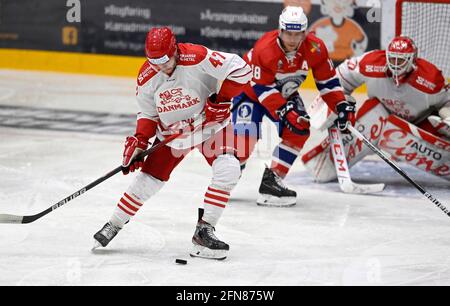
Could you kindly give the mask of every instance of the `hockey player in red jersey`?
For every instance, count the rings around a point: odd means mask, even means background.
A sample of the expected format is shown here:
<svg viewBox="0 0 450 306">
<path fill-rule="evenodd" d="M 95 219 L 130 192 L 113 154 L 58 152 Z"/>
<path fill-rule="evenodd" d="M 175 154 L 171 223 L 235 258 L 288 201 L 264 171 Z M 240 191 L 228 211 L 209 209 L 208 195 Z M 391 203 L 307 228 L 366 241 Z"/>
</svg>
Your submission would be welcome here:
<svg viewBox="0 0 450 306">
<path fill-rule="evenodd" d="M 309 136 L 310 132 L 309 117 L 305 110 L 303 102 L 298 92 L 298 88 L 306 78 L 309 69 L 311 69 L 317 86 L 323 99 L 331 109 L 339 113 L 338 126 L 342 131 L 346 131 L 348 124 L 352 124 L 354 116 L 354 106 L 347 102 L 324 43 L 312 33 L 306 33 L 308 21 L 301 7 L 287 6 L 282 12 L 279 18 L 279 29 L 264 34 L 256 43 L 253 49 L 247 53 L 247 61 L 252 67 L 253 74 L 252 81 L 245 87 L 245 91 L 233 100 L 235 108 L 233 112 L 233 121 L 239 141 L 239 155 L 242 168 L 251 154 L 256 143 L 261 138 L 260 123 L 265 115 L 277 125 L 281 143 L 273 150 L 271 167 L 265 169 L 259 191 L 260 195 L 256 204 L 267 206 L 290 206 L 296 204 L 296 192 L 285 187 L 282 182 Z"/>
<path fill-rule="evenodd" d="M 199 219 L 192 239 L 193 247 L 191 255 L 205 258 L 224 259 L 230 247 L 214 235 L 215 227 L 228 201 L 231 191 L 237 183 L 240 176 L 239 160 L 235 157 L 234 137 L 230 121 L 230 99 L 242 90 L 242 85 L 248 82 L 251 76 L 251 69 L 242 58 L 234 54 L 210 50 L 204 46 L 185 43 L 176 43 L 176 38 L 168 27 L 151 29 L 147 35 L 145 45 L 147 59 L 140 70 L 137 80 L 137 99 L 139 110 L 135 135 L 126 138 L 123 156 L 124 174 L 142 168 L 119 201 L 109 221 L 94 236 L 96 243 L 95 247 L 106 246 L 150 197 L 157 193 L 169 178 L 172 171 L 183 159 L 186 154 L 195 148 L 201 152 L 212 169 L 212 180 L 204 195 L 204 209 L 199 209 Z M 183 135 L 149 154 L 145 160 L 134 160 L 137 155 L 148 147 L 150 139 L 156 135 L 154 146 L 184 126 L 185 130 Z M 191 130 L 185 128 L 200 122 L 199 126 L 193 126 Z"/>
<path fill-rule="evenodd" d="M 346 94 L 350 95 L 356 88 L 366 83 L 368 99 L 358 108 L 355 127 L 374 143 L 398 161 L 402 161 L 434 175 L 450 180 L 450 96 L 441 71 L 427 60 L 417 57 L 418 50 L 411 38 L 400 36 L 393 39 L 386 50 L 375 50 L 345 61 L 336 70 Z M 336 172 L 329 153 L 328 138 L 325 138 L 319 145 L 303 156 L 302 160 L 318 182 L 326 182 L 336 178 Z M 320 97 L 318 97 L 310 110 L 312 126 L 321 129 L 326 128 L 334 119 Z M 349 167 L 372 152 L 354 137 L 346 136 L 344 142 Z"/>
</svg>

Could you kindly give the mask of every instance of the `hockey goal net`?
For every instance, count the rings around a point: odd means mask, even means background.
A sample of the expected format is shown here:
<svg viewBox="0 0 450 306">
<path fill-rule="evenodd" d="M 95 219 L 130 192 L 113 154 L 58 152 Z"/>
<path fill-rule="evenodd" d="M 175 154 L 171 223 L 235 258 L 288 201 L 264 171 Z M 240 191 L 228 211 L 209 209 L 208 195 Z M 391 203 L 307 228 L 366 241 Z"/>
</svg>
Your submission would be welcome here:
<svg viewBox="0 0 450 306">
<path fill-rule="evenodd" d="M 423 58 L 435 64 L 443 73 L 447 79 L 450 77 L 450 0 L 397 0 L 396 7 L 396 35 L 403 35 L 411 37 L 418 47 L 418 56 Z"/>
</svg>

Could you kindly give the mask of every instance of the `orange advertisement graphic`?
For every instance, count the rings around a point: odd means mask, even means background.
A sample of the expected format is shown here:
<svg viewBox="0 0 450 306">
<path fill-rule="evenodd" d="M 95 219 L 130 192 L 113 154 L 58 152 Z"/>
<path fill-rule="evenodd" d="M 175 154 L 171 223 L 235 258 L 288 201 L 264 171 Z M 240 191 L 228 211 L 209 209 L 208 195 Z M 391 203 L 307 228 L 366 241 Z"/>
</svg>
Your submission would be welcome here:
<svg viewBox="0 0 450 306">
<path fill-rule="evenodd" d="M 315 31 L 317 37 L 321 38 L 325 43 L 330 54 L 331 59 L 335 61 L 342 61 L 350 57 L 361 55 L 366 51 L 368 43 L 368 39 L 366 34 L 359 24 L 350 18 L 354 13 L 354 6 L 352 0 L 337 1 L 335 0 L 322 0 L 321 5 L 321 13 L 326 16 L 318 20 L 310 26 L 310 31 Z"/>
</svg>

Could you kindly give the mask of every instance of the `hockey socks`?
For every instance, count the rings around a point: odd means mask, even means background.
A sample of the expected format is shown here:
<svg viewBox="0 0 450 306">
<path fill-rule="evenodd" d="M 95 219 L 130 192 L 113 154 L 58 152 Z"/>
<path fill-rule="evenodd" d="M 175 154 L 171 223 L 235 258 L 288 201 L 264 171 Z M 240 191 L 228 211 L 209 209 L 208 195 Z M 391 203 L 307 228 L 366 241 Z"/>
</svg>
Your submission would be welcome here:
<svg viewBox="0 0 450 306">
<path fill-rule="evenodd" d="M 286 145 L 287 144 L 280 143 L 273 151 L 272 159 L 271 168 L 279 177 L 284 178 L 287 174 L 293 164 L 300 153 L 300 151 Z"/>
<path fill-rule="evenodd" d="M 111 222 L 115 225 L 121 228 L 131 219 L 143 205 L 143 202 L 139 201 L 136 197 L 125 192 L 123 196 L 119 201 L 115 210 L 111 218 Z"/>
<path fill-rule="evenodd" d="M 216 188 L 209 186 L 205 194 L 204 199 L 204 209 L 203 220 L 207 222 L 213 226 L 215 226 L 228 202 L 230 196 L 230 192 L 222 189 Z"/>
</svg>

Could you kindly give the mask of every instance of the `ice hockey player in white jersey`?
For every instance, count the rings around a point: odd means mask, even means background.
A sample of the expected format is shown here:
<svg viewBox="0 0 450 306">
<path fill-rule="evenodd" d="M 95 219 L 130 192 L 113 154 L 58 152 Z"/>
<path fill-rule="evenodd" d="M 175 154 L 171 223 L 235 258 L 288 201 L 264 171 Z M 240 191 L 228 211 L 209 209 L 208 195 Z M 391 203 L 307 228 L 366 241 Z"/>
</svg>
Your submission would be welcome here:
<svg viewBox="0 0 450 306">
<path fill-rule="evenodd" d="M 393 39 L 386 50 L 375 50 L 345 61 L 336 70 L 348 99 L 355 100 L 350 96 L 355 89 L 364 83 L 367 87 L 368 98 L 358 109 L 355 127 L 373 143 L 388 153 L 396 160 L 404 162 L 429 173 L 450 180 L 450 99 L 447 85 L 441 71 L 427 60 L 417 57 L 417 49 L 413 41 L 408 37 L 400 36 Z M 336 172 L 329 149 L 329 138 L 325 137 L 320 144 L 305 154 L 302 160 L 317 182 L 327 182 L 336 178 Z M 354 136 L 348 135 L 343 138 L 347 158 L 350 167 L 367 155 L 371 153 L 370 149 Z M 326 109 L 326 105 L 318 96 L 309 111 L 313 127 L 324 130 L 333 120 L 333 114 Z"/>
<path fill-rule="evenodd" d="M 109 221 L 94 236 L 96 243 L 95 247 L 106 246 L 137 212 L 148 199 L 158 192 L 169 178 L 172 171 L 192 149 L 198 149 L 212 168 L 212 179 L 204 196 L 204 208 L 199 210 L 199 219 L 192 239 L 193 249 L 190 256 L 218 259 L 225 259 L 230 246 L 217 238 L 214 233 L 216 225 L 229 199 L 231 191 L 238 182 L 240 175 L 240 164 L 235 155 L 234 133 L 230 123 L 230 112 L 231 98 L 241 91 L 241 87 L 249 81 L 251 76 L 251 69 L 242 58 L 234 54 L 210 50 L 204 46 L 186 43 L 177 43 L 173 32 L 167 27 L 151 29 L 146 38 L 145 49 L 147 60 L 141 67 L 137 81 L 137 100 L 140 111 L 137 116 L 136 134 L 126 138 L 123 160 L 124 174 L 142 168 L 119 201 Z M 183 135 L 149 154 L 146 159 L 134 159 L 137 155 L 148 147 L 150 139 L 156 135 L 154 146 L 173 133 L 179 133 L 180 129 L 184 130 Z"/>
</svg>

